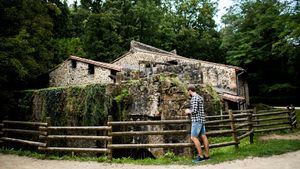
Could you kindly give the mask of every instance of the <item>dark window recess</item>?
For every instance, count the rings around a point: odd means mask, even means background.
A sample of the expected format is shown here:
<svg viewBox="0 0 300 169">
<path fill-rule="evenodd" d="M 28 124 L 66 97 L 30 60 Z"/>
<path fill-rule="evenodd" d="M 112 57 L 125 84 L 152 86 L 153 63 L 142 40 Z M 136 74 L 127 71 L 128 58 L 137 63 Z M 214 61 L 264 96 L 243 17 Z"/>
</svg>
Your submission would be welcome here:
<svg viewBox="0 0 300 169">
<path fill-rule="evenodd" d="M 111 70 L 111 75 L 115 75 L 116 76 L 117 75 L 117 71 L 115 70 Z"/>
<path fill-rule="evenodd" d="M 90 64 L 88 66 L 88 73 L 90 74 L 94 74 L 95 72 L 95 70 L 94 65 Z"/>
<path fill-rule="evenodd" d="M 116 79 L 117 71 L 113 70 L 111 70 L 111 76 L 110 74 L 111 79 L 115 82 L 113 83 L 116 83 Z"/>
<path fill-rule="evenodd" d="M 75 60 L 71 60 L 72 68 L 76 68 L 77 66 L 77 61 Z"/>
<path fill-rule="evenodd" d="M 172 65 L 178 65 L 178 61 L 176 60 L 171 60 L 169 61 L 166 62 Z"/>
<path fill-rule="evenodd" d="M 145 68 L 150 68 L 151 66 L 150 62 L 149 64 L 148 62 L 146 65 L 145 63 Z"/>
</svg>

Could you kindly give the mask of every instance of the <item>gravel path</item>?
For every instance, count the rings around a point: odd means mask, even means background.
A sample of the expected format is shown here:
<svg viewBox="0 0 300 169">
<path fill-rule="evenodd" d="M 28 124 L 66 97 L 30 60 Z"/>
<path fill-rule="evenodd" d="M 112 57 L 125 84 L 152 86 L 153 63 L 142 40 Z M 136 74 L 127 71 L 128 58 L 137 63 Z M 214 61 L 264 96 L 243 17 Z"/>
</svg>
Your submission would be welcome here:
<svg viewBox="0 0 300 169">
<path fill-rule="evenodd" d="M 253 158 L 249 158 L 242 160 L 238 160 L 212 165 L 190 165 L 192 166 L 184 165 L 143 165 L 121 164 L 112 164 L 107 163 L 87 162 L 69 161 L 59 160 L 41 160 L 22 156 L 12 155 L 0 154 L 0 169 L 166 169 L 215 169 L 264 169 L 268 168 L 277 169 L 293 169 L 300 168 L 300 151 L 295 151 L 297 152 L 293 152 L 280 155 L 276 155 L 269 157 L 258 158 L 258 157 Z"/>
</svg>

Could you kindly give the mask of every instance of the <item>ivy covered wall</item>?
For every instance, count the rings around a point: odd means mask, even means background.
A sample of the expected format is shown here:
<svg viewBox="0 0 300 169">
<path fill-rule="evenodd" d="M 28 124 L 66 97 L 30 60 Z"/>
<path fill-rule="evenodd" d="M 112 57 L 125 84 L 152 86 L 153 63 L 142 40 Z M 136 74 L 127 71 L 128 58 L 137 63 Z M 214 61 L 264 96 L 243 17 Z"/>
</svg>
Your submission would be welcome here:
<svg viewBox="0 0 300 169">
<path fill-rule="evenodd" d="M 82 86 L 78 86 L 59 88 L 50 88 L 38 90 L 31 90 L 23 91 L 17 95 L 18 101 L 17 110 L 15 111 L 17 115 L 12 116 L 11 118 L 22 120 L 39 121 L 46 121 L 46 117 L 51 117 L 51 125 L 60 125 L 64 126 L 69 125 L 73 126 L 76 125 L 98 125 L 102 124 L 106 121 L 109 110 L 111 106 L 111 97 L 106 94 L 106 86 L 98 84 L 94 84 L 92 85 Z"/>
</svg>

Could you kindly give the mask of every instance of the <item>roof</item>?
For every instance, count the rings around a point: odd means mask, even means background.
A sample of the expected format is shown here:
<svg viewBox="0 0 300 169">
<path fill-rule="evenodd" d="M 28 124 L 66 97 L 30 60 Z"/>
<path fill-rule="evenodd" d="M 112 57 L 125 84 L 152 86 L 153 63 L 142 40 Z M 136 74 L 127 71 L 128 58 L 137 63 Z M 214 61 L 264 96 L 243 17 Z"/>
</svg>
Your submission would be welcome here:
<svg viewBox="0 0 300 169">
<path fill-rule="evenodd" d="M 75 56 L 70 56 L 69 58 L 70 60 L 74 60 L 89 64 L 95 65 L 96 66 L 101 67 L 112 70 L 121 71 L 122 69 L 122 67 L 115 65 L 107 63 L 101 62 L 96 61 L 88 59 Z"/>
<path fill-rule="evenodd" d="M 244 69 L 236 66 L 229 65 L 217 63 L 206 61 L 189 58 L 178 55 L 177 54 L 173 52 L 169 52 L 152 46 L 146 44 L 140 43 L 142 42 L 131 41 L 131 46 L 129 52 L 125 53 L 125 54 L 115 60 L 111 62 L 112 64 L 123 58 L 132 53 L 136 52 L 140 52 L 164 55 L 167 55 L 175 59 L 181 59 L 193 61 L 205 63 L 216 65 L 224 66 L 226 67 L 233 68 L 237 71 L 245 71 Z"/>
<path fill-rule="evenodd" d="M 232 95 L 227 93 L 223 93 L 221 96 L 224 100 L 228 100 L 234 102 L 241 102 L 245 101 L 245 98 L 240 96 Z"/>
</svg>

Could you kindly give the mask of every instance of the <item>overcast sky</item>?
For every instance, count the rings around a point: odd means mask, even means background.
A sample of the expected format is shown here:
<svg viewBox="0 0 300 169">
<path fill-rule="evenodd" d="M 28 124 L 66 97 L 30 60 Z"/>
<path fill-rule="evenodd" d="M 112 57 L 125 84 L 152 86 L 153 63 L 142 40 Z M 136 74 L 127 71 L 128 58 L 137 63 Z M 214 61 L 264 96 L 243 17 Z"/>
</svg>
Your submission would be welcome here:
<svg viewBox="0 0 300 169">
<path fill-rule="evenodd" d="M 215 20 L 218 25 L 222 24 L 221 23 L 221 16 L 225 14 L 226 10 L 224 9 L 230 7 L 232 4 L 233 6 L 233 0 L 219 0 L 219 4 L 218 9 L 217 16 L 214 17 Z M 72 4 L 74 4 L 72 3 L 76 0 L 67 0 L 67 1 L 69 5 Z M 80 0 L 77 1 L 80 2 Z"/>
</svg>

